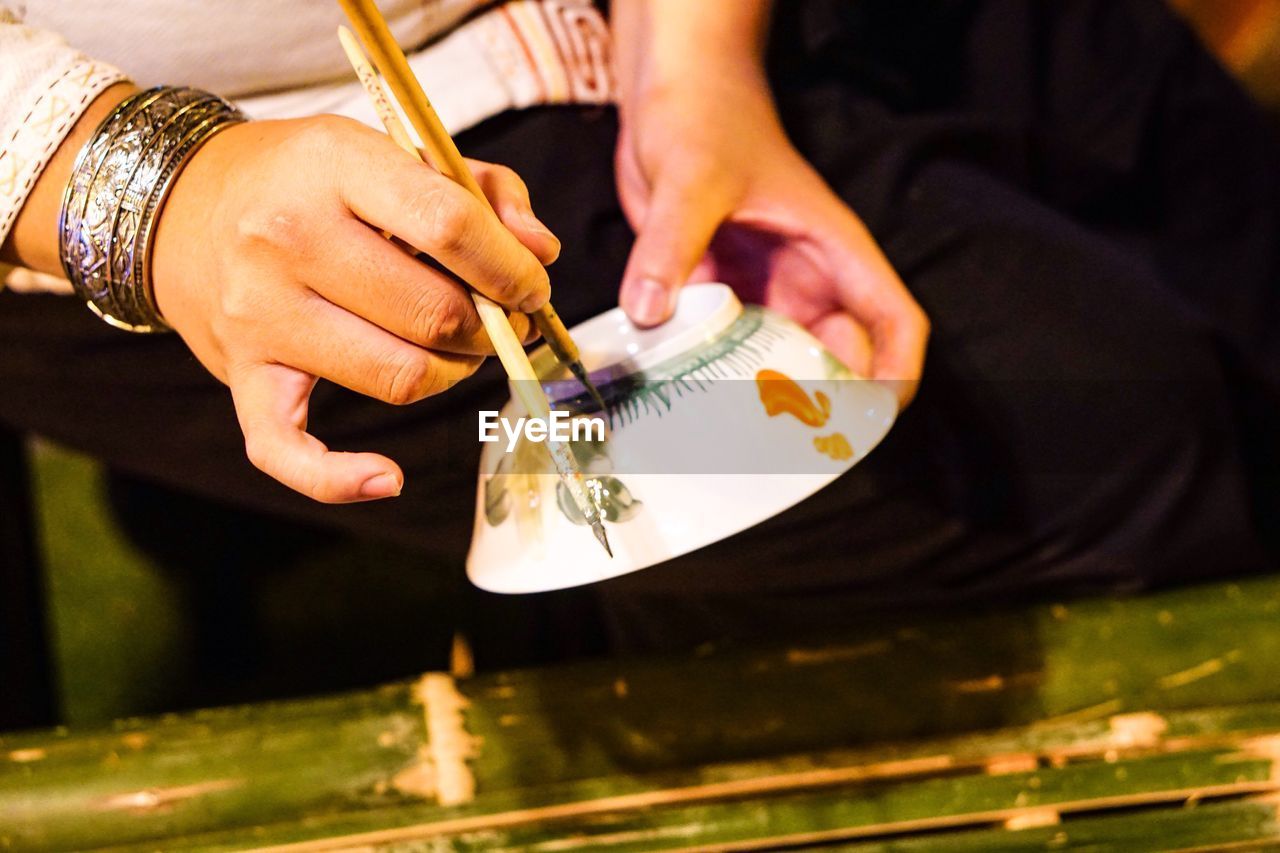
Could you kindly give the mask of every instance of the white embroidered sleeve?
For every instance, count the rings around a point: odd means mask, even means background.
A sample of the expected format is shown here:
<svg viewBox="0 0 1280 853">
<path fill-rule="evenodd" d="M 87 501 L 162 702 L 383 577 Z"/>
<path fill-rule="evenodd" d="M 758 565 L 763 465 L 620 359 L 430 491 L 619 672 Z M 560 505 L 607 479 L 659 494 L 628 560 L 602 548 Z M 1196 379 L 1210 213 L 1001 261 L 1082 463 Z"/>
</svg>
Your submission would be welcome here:
<svg viewBox="0 0 1280 853">
<path fill-rule="evenodd" d="M 16 13 L 0 0 L 0 243 L 6 238 L 42 170 L 85 109 L 107 87 L 126 78 L 118 69 L 95 61 L 75 50 L 55 34 L 24 25 Z M 29 273 L 21 282 L 30 286 L 34 284 Z M 47 282 L 59 281 L 41 276 Z"/>
</svg>

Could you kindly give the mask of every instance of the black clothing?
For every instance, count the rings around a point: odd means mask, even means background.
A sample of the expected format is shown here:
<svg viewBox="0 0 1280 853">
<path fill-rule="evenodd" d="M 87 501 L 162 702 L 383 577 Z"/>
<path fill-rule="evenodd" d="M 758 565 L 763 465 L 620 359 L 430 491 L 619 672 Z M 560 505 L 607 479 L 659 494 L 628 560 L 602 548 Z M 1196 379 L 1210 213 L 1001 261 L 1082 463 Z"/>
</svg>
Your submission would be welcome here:
<svg viewBox="0 0 1280 853">
<path fill-rule="evenodd" d="M 771 74 L 786 127 L 796 145 L 868 225 L 934 324 L 921 394 L 878 450 L 838 483 L 774 520 L 690 556 L 593 588 L 622 648 L 683 646 L 718 636 L 757 636 L 840 623 L 865 608 L 1001 600 L 1015 596 L 1132 589 L 1273 567 L 1266 537 L 1277 525 L 1273 458 L 1280 443 L 1280 349 L 1276 335 L 1280 289 L 1280 148 L 1246 97 L 1158 0 L 896 0 L 892 4 L 799 1 L 781 4 L 771 51 Z M 138 338 L 111 330 L 70 299 L 0 294 L 0 420 L 96 454 L 123 471 L 253 509 L 393 540 L 424 551 L 424 565 L 460 567 L 470 532 L 476 460 L 475 410 L 496 407 L 506 395 L 497 365 L 439 398 L 399 410 L 326 385 L 313 396 L 311 427 L 332 447 L 382 451 L 404 466 L 407 488 L 398 500 L 343 507 L 315 505 L 256 472 L 246 461 L 230 398 L 174 338 Z M 617 120 L 609 109 L 543 108 L 497 117 L 458 138 L 467 155 L 509 164 L 527 180 L 539 215 L 563 239 L 564 253 L 552 270 L 557 309 L 571 323 L 611 307 L 632 238 L 613 193 L 612 160 Z M 519 599 L 499 606 L 519 615 Z"/>
</svg>

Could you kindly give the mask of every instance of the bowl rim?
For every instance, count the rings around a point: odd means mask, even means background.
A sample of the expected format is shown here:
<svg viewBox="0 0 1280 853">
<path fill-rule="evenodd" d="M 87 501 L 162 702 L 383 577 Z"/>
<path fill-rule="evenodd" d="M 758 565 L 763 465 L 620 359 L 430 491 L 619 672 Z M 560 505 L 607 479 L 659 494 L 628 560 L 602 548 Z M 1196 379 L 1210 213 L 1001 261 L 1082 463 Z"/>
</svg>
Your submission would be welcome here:
<svg viewBox="0 0 1280 853">
<path fill-rule="evenodd" d="M 719 338 L 742 314 L 745 308 L 730 286 L 717 282 L 687 284 L 680 290 L 673 318 L 661 325 L 644 329 L 633 324 L 619 306 L 576 325 L 569 330 L 582 355 L 583 362 L 593 380 L 605 381 L 622 376 L 640 374 Z M 582 385 L 566 374 L 545 342 L 530 353 L 530 360 L 540 381 L 556 386 L 558 396 Z M 608 346 L 627 341 L 624 352 L 608 352 Z"/>
</svg>

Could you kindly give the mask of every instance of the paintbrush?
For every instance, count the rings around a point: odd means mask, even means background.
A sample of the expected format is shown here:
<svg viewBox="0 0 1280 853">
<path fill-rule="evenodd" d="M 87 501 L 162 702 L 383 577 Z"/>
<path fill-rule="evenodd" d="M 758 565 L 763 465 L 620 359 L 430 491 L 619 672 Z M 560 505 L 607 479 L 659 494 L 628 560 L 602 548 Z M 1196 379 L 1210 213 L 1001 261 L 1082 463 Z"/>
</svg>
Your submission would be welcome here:
<svg viewBox="0 0 1280 853">
<path fill-rule="evenodd" d="M 458 149 L 440 120 L 373 0 L 338 0 L 373 62 L 421 139 L 431 164 L 441 173 L 463 186 L 488 207 L 489 202 Z M 589 377 L 576 344 L 549 301 L 530 316 L 557 359 L 572 372 L 604 414 L 609 412 L 604 399 Z"/>
<path fill-rule="evenodd" d="M 550 422 L 549 405 L 537 376 L 503 309 L 473 289 L 471 295 L 499 358 L 512 382 L 513 390 L 530 417 Z M 387 98 L 378 76 L 349 30 L 338 27 L 339 39 L 362 85 L 368 94 L 391 139 L 399 146 L 420 160 L 421 155 Z M 546 443 L 559 478 L 600 543 L 612 558 L 612 553 L 603 524 L 601 508 L 588 491 L 584 478 L 568 445 L 549 438 Z M 442 172 L 465 186 L 487 204 L 487 200 L 442 125 L 439 130 L 448 143 L 471 186 L 446 172 Z M 574 372 L 607 412 L 595 389 L 584 380 L 585 372 L 580 363 Z M 353 21 L 362 20 L 349 8 L 347 0 L 339 0 Z M 381 22 L 381 17 L 372 3 L 363 3 L 376 17 Z M 438 126 L 439 121 L 427 101 L 426 106 Z M 428 151 L 432 150 L 431 142 L 427 142 Z"/>
</svg>

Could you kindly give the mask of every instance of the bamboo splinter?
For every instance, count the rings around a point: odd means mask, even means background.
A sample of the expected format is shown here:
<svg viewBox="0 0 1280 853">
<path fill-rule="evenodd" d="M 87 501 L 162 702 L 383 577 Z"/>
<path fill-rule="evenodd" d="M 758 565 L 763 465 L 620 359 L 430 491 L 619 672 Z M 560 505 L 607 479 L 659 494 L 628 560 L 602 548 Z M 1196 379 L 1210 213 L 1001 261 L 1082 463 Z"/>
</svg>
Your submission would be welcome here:
<svg viewBox="0 0 1280 853">
<path fill-rule="evenodd" d="M 376 57 L 387 55 L 385 47 L 373 48 L 380 33 L 392 44 L 421 100 L 415 107 L 424 107 L 431 117 L 420 128 L 404 98 L 397 93 L 402 105 L 421 136 L 434 165 L 443 174 L 461 184 L 488 205 L 487 199 L 430 105 L 371 0 L 338 0 Z M 514 391 L 530 417 L 550 421 L 549 405 L 536 374 L 502 307 L 473 289 L 471 295 L 496 352 L 512 383 Z M 387 102 L 380 81 L 355 39 L 345 27 L 338 27 L 338 36 L 357 75 L 370 97 L 392 140 L 419 159 L 421 155 L 398 117 Z M 559 477 L 600 543 L 612 558 L 612 553 L 603 524 L 602 510 L 586 488 L 585 481 L 569 446 L 549 439 L 547 447 Z M 574 361 L 568 365 L 599 402 L 599 395 L 585 378 L 585 372 L 577 359 L 575 347 Z M 559 321 L 548 302 L 548 314 Z M 450 170 L 442 165 L 450 160 L 455 160 Z M 424 132 L 423 127 L 439 129 L 436 133 Z M 560 323 L 564 337 L 568 340 L 568 333 Z M 538 324 L 550 343 L 552 339 Z M 441 140 L 447 143 L 441 151 Z"/>
</svg>

